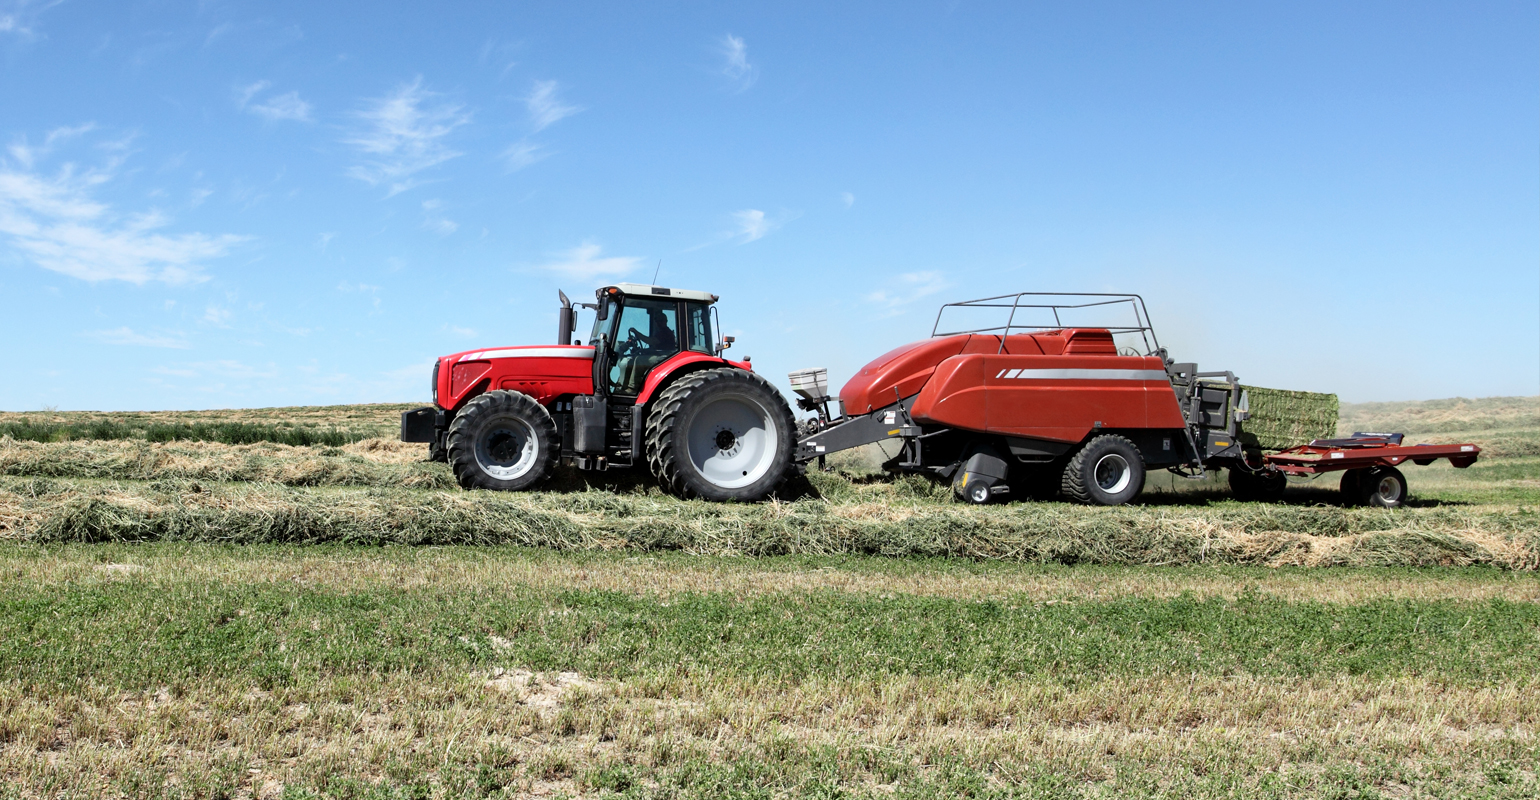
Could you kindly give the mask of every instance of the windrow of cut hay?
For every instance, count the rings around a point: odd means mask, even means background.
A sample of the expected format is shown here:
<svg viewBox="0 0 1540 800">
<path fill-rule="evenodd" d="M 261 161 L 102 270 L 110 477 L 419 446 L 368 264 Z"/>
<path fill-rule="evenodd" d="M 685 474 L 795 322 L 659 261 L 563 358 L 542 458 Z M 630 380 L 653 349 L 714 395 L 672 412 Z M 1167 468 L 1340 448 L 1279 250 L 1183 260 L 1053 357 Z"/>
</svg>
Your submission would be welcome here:
<svg viewBox="0 0 1540 800">
<path fill-rule="evenodd" d="M 123 480 L 180 480 L 258 482 L 300 486 L 365 486 L 443 489 L 454 488 L 455 480 L 446 466 L 422 462 L 425 447 L 372 438 L 340 447 L 307 447 L 268 443 L 240 445 L 209 443 L 156 443 L 118 440 L 106 441 L 32 442 L 0 438 L 0 475 Z"/>
<path fill-rule="evenodd" d="M 1338 396 L 1331 394 L 1271 389 L 1244 385 L 1249 403 L 1249 419 L 1239 424 L 1238 438 L 1245 445 L 1266 450 L 1278 450 L 1310 442 L 1315 439 L 1333 438 L 1336 434 L 1339 410 Z"/>
<path fill-rule="evenodd" d="M 814 500 L 746 505 L 681 502 L 662 497 L 594 492 L 504 494 L 365 489 L 313 489 L 263 485 L 209 487 L 184 480 L 135 485 L 6 479 L 0 482 L 0 539 L 19 542 L 188 541 L 235 543 L 346 543 L 376 545 L 510 545 L 587 550 L 674 550 L 713 555 L 855 554 L 942 556 L 1034 562 L 1167 565 L 1204 563 L 1319 566 L 1485 565 L 1522 571 L 1540 568 L 1540 519 L 1528 510 L 1477 513 L 1446 508 L 1382 511 L 1325 507 L 1232 505 L 1205 509 L 1154 507 L 1085 508 L 1052 502 L 988 507 L 898 501 L 842 503 Z"/>
<path fill-rule="evenodd" d="M 375 434 L 328 426 L 323 427 L 285 423 L 219 422 L 130 422 L 108 418 L 57 422 L 20 417 L 9 421 L 0 421 L 0 438 L 40 442 L 120 440 L 138 440 L 150 442 L 210 442 L 226 444 L 245 444 L 268 442 L 297 446 L 340 446 L 369 438 Z"/>
</svg>

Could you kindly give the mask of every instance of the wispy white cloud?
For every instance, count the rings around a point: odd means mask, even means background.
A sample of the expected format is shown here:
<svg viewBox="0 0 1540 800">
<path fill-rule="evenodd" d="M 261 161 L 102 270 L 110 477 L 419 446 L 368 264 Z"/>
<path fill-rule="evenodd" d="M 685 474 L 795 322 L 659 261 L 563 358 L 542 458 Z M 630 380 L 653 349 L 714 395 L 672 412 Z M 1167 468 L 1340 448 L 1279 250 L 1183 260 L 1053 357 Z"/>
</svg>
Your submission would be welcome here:
<svg viewBox="0 0 1540 800">
<path fill-rule="evenodd" d="M 553 260 L 537 266 L 537 269 L 565 278 L 576 280 L 589 280 L 600 277 L 621 277 L 633 271 L 640 263 L 641 258 L 628 256 L 602 256 L 602 246 L 591 242 L 585 242 L 570 250 L 555 254 Z"/>
<path fill-rule="evenodd" d="M 525 141 L 519 141 L 508 147 L 501 155 L 508 172 L 515 172 L 531 165 L 543 159 L 549 155 L 541 145 Z"/>
<path fill-rule="evenodd" d="M 203 322 L 219 327 L 229 327 L 229 322 L 232 317 L 232 311 L 215 305 L 208 305 L 203 318 Z"/>
<path fill-rule="evenodd" d="M 757 80 L 758 70 L 748 61 L 746 44 L 743 38 L 727 33 L 719 42 L 719 52 L 725 60 L 720 72 L 730 80 L 737 92 L 745 91 Z"/>
<path fill-rule="evenodd" d="M 560 120 L 583 110 L 581 107 L 562 103 L 557 97 L 558 83 L 554 81 L 535 81 L 531 94 L 525 100 L 535 132 L 537 132 Z"/>
<path fill-rule="evenodd" d="M 420 77 L 382 97 L 366 102 L 364 109 L 355 115 L 362 125 L 343 141 L 365 154 L 365 161 L 350 168 L 346 174 L 371 185 L 386 185 L 389 197 L 419 185 L 416 174 L 463 154 L 445 145 L 445 140 L 453 131 L 471 120 L 471 114 L 458 105 L 434 101 L 438 95 L 424 89 Z"/>
<path fill-rule="evenodd" d="M 87 331 L 84 335 L 105 344 L 117 345 L 142 346 L 177 349 L 187 349 L 189 345 L 180 333 L 171 334 L 159 333 L 149 334 L 136 332 L 127 326 L 114 329 L 97 331 Z"/>
<path fill-rule="evenodd" d="M 442 236 L 447 236 L 458 230 L 459 224 L 448 219 L 438 212 L 443 203 L 438 198 L 422 202 L 422 208 L 425 215 L 423 225 L 424 229 L 437 233 Z"/>
<path fill-rule="evenodd" d="M 779 226 L 778 222 L 768 219 L 763 211 L 755 209 L 746 209 L 732 213 L 737 226 L 735 236 L 739 238 L 741 243 L 751 242 L 762 238 Z"/>
<path fill-rule="evenodd" d="M 87 133 L 96 128 L 93 122 L 80 125 L 60 127 L 49 132 L 41 145 L 30 145 L 25 135 L 6 148 L 8 153 L 20 166 L 30 169 L 35 161 L 48 155 L 56 145 Z"/>
<path fill-rule="evenodd" d="M 899 274 L 890 285 L 868 294 L 865 299 L 873 303 L 884 307 L 891 313 L 899 313 L 906 306 L 920 299 L 938 293 L 951 285 L 940 271 L 922 271 Z"/>
<path fill-rule="evenodd" d="M 169 218 L 156 209 L 135 213 L 121 213 L 93 197 L 93 190 L 113 179 L 115 164 L 101 169 L 82 170 L 68 163 L 49 176 L 30 169 L 22 158 L 22 169 L 0 164 L 0 235 L 38 266 L 88 281 L 119 280 L 140 284 L 155 280 L 175 284 L 203 281 L 202 265 L 223 256 L 248 237 L 197 233 L 169 234 L 157 232 L 171 223 Z"/>
<path fill-rule="evenodd" d="M 278 377 L 280 372 L 276 365 L 270 364 L 265 367 L 255 367 L 236 360 L 214 360 L 210 361 L 180 363 L 174 366 L 159 366 L 152 369 L 155 373 L 178 377 L 190 378 L 219 377 L 234 380 L 246 380 L 269 379 Z"/>
<path fill-rule="evenodd" d="M 311 114 L 312 106 L 300 98 L 297 90 L 278 95 L 271 95 L 261 102 L 252 102 L 258 94 L 265 92 L 272 84 L 264 80 L 238 89 L 238 105 L 243 110 L 272 121 L 288 120 L 308 122 L 312 120 Z"/>
<path fill-rule="evenodd" d="M 60 4 L 64 0 L 10 0 L 3 4 L 4 10 L 0 12 L 0 34 L 9 34 L 28 37 L 36 35 L 37 23 L 42 13 L 48 9 Z"/>
<path fill-rule="evenodd" d="M 855 200 L 855 196 L 850 192 L 842 192 L 840 196 L 841 201 L 846 209 L 853 207 Z"/>
</svg>

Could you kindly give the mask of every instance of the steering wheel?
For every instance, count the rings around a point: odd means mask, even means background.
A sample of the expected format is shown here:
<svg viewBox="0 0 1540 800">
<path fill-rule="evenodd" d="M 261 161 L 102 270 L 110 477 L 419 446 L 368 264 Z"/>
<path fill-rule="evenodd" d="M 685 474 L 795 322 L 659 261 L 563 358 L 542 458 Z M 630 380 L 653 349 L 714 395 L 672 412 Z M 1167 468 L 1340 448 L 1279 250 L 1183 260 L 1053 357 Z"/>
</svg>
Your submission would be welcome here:
<svg viewBox="0 0 1540 800">
<path fill-rule="evenodd" d="M 630 327 L 626 338 L 616 349 L 618 354 L 625 354 L 636 348 L 640 344 L 641 338 L 639 331 L 635 327 Z"/>
</svg>

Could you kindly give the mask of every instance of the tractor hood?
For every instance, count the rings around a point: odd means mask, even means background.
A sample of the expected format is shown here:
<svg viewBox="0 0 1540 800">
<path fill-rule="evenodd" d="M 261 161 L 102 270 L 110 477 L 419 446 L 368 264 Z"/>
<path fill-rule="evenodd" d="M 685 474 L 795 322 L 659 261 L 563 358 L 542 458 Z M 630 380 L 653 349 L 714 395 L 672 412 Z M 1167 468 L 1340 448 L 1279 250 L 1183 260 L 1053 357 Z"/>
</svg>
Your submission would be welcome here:
<svg viewBox="0 0 1540 800">
<path fill-rule="evenodd" d="M 592 364 L 595 354 L 594 347 L 573 345 L 533 345 L 472 350 L 441 357 L 435 368 L 434 384 L 436 404 L 445 409 L 457 409 L 469 398 L 484 391 L 503 389 L 520 391 L 533 397 L 542 404 L 563 394 L 592 394 Z"/>
</svg>

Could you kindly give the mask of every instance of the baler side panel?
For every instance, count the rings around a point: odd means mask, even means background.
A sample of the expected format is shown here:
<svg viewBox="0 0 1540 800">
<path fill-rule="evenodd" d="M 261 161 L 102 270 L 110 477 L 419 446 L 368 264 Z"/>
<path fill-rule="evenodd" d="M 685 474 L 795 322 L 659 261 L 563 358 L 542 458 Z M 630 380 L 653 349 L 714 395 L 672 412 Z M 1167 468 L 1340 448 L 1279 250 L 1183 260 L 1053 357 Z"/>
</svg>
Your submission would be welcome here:
<svg viewBox="0 0 1540 800">
<path fill-rule="evenodd" d="M 1168 380 L 1158 385 L 1154 382 L 1147 383 L 1147 402 L 1149 426 L 1153 428 L 1176 429 L 1186 428 L 1186 424 L 1175 391 Z"/>
<path fill-rule="evenodd" d="M 899 397 L 910 397 L 930 380 L 936 366 L 945 359 L 962 351 L 970 337 L 963 335 L 920 341 L 891 351 L 868 364 L 841 388 L 840 397 L 845 413 L 851 415 L 865 414 L 893 403 Z"/>
<path fill-rule="evenodd" d="M 982 370 L 991 393 L 987 431 L 1003 434 L 1068 442 L 1082 441 L 1100 422 L 1103 429 L 1143 429 L 1150 426 L 1147 404 L 1148 389 L 1152 384 L 1169 386 L 1159 359 L 1099 355 L 1087 356 L 1004 356 L 986 357 Z"/>
<path fill-rule="evenodd" d="M 1173 420 L 1159 402 L 1167 398 L 1174 411 L 1175 400 L 1158 358 L 1103 356 L 1027 356 L 964 354 L 944 360 L 917 399 L 910 413 L 921 423 L 1008 435 L 1067 442 L 1083 441 L 1099 421 L 1107 429 L 1183 428 L 1178 412 Z M 1152 393 L 1160 410 L 1152 417 L 1149 409 Z"/>
<path fill-rule="evenodd" d="M 911 418 L 920 423 L 972 430 L 983 430 L 987 417 L 988 392 L 983 373 L 984 356 L 975 354 L 954 356 L 943 361 L 936 367 L 928 383 L 923 386 L 910 409 Z"/>
</svg>

